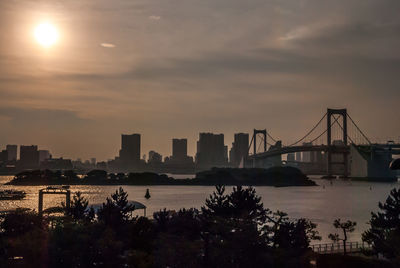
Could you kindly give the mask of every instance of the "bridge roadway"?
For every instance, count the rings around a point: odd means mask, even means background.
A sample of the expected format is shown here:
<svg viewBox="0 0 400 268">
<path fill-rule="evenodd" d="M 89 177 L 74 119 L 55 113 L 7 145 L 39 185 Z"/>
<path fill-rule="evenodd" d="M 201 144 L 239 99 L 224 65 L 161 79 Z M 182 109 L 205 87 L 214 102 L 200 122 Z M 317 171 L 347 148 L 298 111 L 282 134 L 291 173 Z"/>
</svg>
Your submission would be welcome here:
<svg viewBox="0 0 400 268">
<path fill-rule="evenodd" d="M 313 145 L 311 146 L 288 146 L 280 148 L 272 149 L 268 151 L 248 156 L 249 159 L 257 158 L 258 159 L 263 159 L 267 158 L 284 154 L 299 152 L 320 151 L 328 152 L 330 150 L 333 154 L 340 153 L 349 153 L 350 149 L 350 146 L 339 146 L 317 145 Z"/>
<path fill-rule="evenodd" d="M 265 152 L 259 153 L 255 155 L 249 155 L 247 159 L 264 159 L 280 155 L 291 153 L 299 152 L 320 151 L 327 152 L 330 150 L 332 154 L 345 154 L 350 152 L 350 146 L 338 146 L 330 145 L 332 146 L 324 145 L 308 145 L 304 146 L 289 146 L 278 148 L 271 149 Z M 400 144 L 372 144 L 371 146 L 374 150 L 378 151 L 383 150 L 389 150 L 393 154 L 400 154 Z"/>
</svg>

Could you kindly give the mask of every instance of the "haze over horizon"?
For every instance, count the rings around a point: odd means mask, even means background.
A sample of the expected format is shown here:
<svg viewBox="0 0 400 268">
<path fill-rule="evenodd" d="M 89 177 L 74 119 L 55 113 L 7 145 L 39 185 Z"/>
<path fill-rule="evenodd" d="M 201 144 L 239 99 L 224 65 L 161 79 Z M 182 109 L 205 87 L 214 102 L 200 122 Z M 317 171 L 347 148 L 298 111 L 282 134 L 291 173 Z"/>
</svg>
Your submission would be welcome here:
<svg viewBox="0 0 400 268">
<path fill-rule="evenodd" d="M 10 144 L 37 144 L 42 149 L 49 149 L 56 157 L 110 159 L 117 155 L 120 148 L 120 134 L 140 133 L 142 137 L 142 155 L 153 149 L 165 156 L 171 155 L 171 138 L 188 138 L 188 154 L 194 155 L 199 132 L 225 133 L 225 145 L 231 145 L 234 132 L 251 132 L 253 128 L 266 128 L 275 137 L 289 143 L 304 135 L 321 117 L 328 108 L 345 108 L 371 140 L 400 139 L 400 115 L 398 108 L 400 97 L 400 0 L 335 1 L 301 0 L 251 0 L 247 1 L 231 0 L 131 0 L 69 0 L 17 0 L 0 1 L 0 147 Z M 48 21 L 57 28 L 59 36 L 54 45 L 47 47 L 39 46 L 34 37 L 35 26 Z"/>
</svg>

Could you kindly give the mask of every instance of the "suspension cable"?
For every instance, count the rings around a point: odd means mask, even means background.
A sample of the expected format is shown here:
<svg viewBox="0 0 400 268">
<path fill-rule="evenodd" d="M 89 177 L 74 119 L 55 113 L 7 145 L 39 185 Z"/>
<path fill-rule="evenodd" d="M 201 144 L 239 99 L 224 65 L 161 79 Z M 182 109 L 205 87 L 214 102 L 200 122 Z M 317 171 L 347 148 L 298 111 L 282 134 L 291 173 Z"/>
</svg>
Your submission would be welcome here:
<svg viewBox="0 0 400 268">
<path fill-rule="evenodd" d="M 326 130 L 324 131 L 318 136 L 314 139 L 309 142 L 312 143 L 316 140 L 318 139 L 328 131 L 328 129 L 324 129 Z M 334 115 L 333 118 L 334 116 L 334 120 L 331 124 L 330 126 L 332 129 L 332 126 L 336 123 L 338 123 L 339 116 L 337 119 Z"/>
<path fill-rule="evenodd" d="M 356 144 L 351 138 L 348 134 L 347 137 L 353 144 Z M 338 122 L 337 122 L 341 129 L 344 131 L 344 129 L 340 123 Z M 334 115 L 332 116 L 336 119 Z M 338 117 L 339 119 L 339 116 Z"/>
<path fill-rule="evenodd" d="M 348 113 L 347 115 L 348 117 L 355 126 L 357 129 L 367 141 L 370 145 L 371 143 L 370 141 L 366 136 L 357 125 Z"/>
<path fill-rule="evenodd" d="M 295 145 L 302 141 L 315 130 L 324 119 L 327 115 L 327 113 L 324 114 L 324 115 L 312 129 L 303 137 L 299 140 L 294 143 L 291 144 L 286 147 L 289 147 Z"/>
<path fill-rule="evenodd" d="M 278 141 L 272 137 L 267 130 L 267 135 L 270 139 L 276 143 Z"/>
<path fill-rule="evenodd" d="M 262 144 L 263 143 L 262 138 L 261 138 L 258 148 L 256 152 L 257 154 L 260 150 L 260 148 Z"/>
<path fill-rule="evenodd" d="M 247 151 L 250 156 L 249 150 L 250 151 L 253 141 L 254 137 L 254 133 L 252 137 L 252 138 L 249 144 L 248 149 Z"/>
<path fill-rule="evenodd" d="M 266 144 L 270 146 L 273 146 L 275 144 L 272 144 L 267 141 L 267 143 Z M 264 141 L 264 137 L 260 137 L 262 141 Z"/>
</svg>

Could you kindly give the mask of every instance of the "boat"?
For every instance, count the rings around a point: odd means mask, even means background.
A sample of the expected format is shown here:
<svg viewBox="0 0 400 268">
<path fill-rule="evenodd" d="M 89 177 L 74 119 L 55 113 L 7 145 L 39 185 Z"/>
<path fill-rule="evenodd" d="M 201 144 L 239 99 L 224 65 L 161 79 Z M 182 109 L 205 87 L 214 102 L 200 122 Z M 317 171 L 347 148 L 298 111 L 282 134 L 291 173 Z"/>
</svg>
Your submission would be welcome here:
<svg viewBox="0 0 400 268">
<path fill-rule="evenodd" d="M 26 194 L 24 191 L 12 190 L 13 189 L 9 190 L 1 190 L 0 193 L 0 200 L 20 200 L 24 198 L 25 198 Z"/>
</svg>

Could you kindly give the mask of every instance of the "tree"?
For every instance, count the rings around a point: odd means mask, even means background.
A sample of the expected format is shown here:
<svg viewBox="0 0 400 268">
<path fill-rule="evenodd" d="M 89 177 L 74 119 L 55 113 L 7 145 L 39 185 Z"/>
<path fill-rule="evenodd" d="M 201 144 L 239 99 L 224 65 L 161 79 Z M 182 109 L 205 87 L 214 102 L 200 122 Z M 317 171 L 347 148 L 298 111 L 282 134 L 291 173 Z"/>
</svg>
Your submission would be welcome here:
<svg viewBox="0 0 400 268">
<path fill-rule="evenodd" d="M 74 194 L 70 204 L 70 208 L 68 210 L 66 207 L 64 203 L 62 203 L 63 208 L 66 210 L 67 215 L 71 217 L 74 220 L 92 220 L 94 216 L 94 212 L 92 208 L 88 210 L 88 200 L 82 196 L 82 193 L 78 191 Z"/>
<path fill-rule="evenodd" d="M 216 189 L 205 202 L 205 207 L 202 207 L 201 209 L 204 216 L 226 216 L 228 215 L 229 203 L 228 197 L 225 193 L 225 186 L 221 185 L 215 185 Z"/>
<path fill-rule="evenodd" d="M 74 180 L 78 179 L 77 173 L 73 170 L 68 170 L 64 171 L 64 177 L 68 180 Z"/>
<path fill-rule="evenodd" d="M 159 231 L 155 243 L 155 251 L 154 249 L 155 263 L 155 267 L 200 267 L 202 260 L 202 248 L 203 244 L 201 238 L 201 224 L 198 209 L 182 209 L 177 212 L 164 210 L 153 214 L 154 216 L 156 229 Z"/>
<path fill-rule="evenodd" d="M 3 220 L 0 223 L 1 237 L 3 239 L 4 252 L 6 256 L 3 256 L 4 259 L 11 259 L 16 256 L 23 256 L 23 263 L 30 267 L 44 267 L 46 257 L 47 231 L 48 223 L 36 213 L 32 211 L 28 211 L 21 209 L 16 210 L 5 215 Z"/>
<path fill-rule="evenodd" d="M 207 199 L 204 207 L 202 207 L 202 235 L 204 242 L 206 266 L 223 267 L 229 266 L 232 267 L 250 266 L 257 263 L 260 264 L 265 263 L 267 251 L 266 246 L 260 234 L 259 227 L 264 224 L 266 210 L 261 202 L 261 198 L 257 196 L 254 188 L 250 187 L 245 189 L 241 186 L 233 187 L 232 193 L 225 195 L 225 186 L 216 186 L 216 191 Z"/>
<path fill-rule="evenodd" d="M 383 205 L 380 201 L 378 205 L 381 211 L 376 213 L 372 212 L 370 222 L 369 220 L 370 229 L 363 233 L 362 236 L 364 241 L 372 245 L 374 252 L 383 254 L 387 258 L 399 263 L 400 263 L 400 189 L 392 189 L 384 204 Z"/>
<path fill-rule="evenodd" d="M 130 219 L 130 213 L 135 209 L 134 205 L 130 205 L 127 199 L 128 195 L 121 186 L 115 193 L 111 195 L 111 198 L 107 197 L 106 202 L 102 206 L 97 213 L 98 219 L 108 225 L 115 227 L 119 227 Z"/>
<path fill-rule="evenodd" d="M 337 242 L 341 240 L 343 241 L 344 253 L 345 256 L 347 254 L 346 247 L 346 243 L 348 239 L 348 237 L 347 235 L 355 230 L 356 222 L 351 221 L 349 220 L 345 222 L 341 222 L 341 218 L 334 220 L 334 222 L 333 224 L 336 229 L 341 229 L 343 232 L 343 238 L 341 238 L 340 239 L 339 234 L 335 233 L 333 234 L 329 234 L 329 236 L 328 237 L 335 242 Z"/>
</svg>

